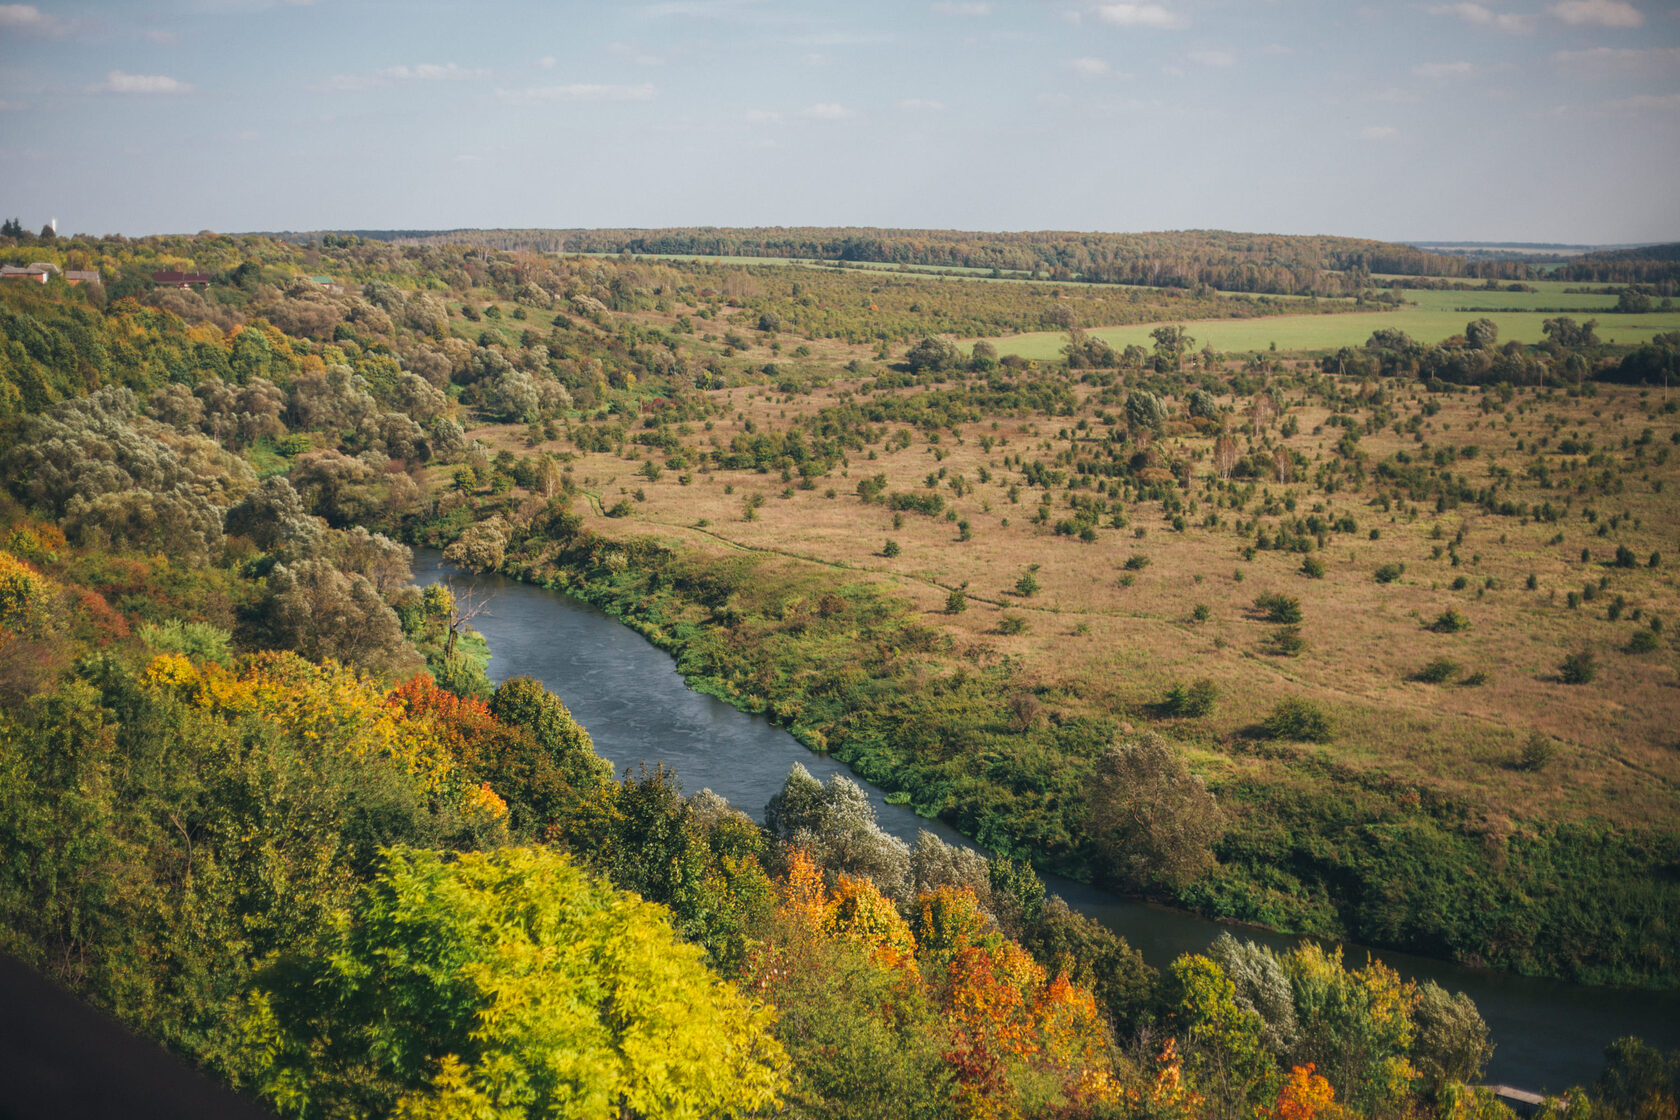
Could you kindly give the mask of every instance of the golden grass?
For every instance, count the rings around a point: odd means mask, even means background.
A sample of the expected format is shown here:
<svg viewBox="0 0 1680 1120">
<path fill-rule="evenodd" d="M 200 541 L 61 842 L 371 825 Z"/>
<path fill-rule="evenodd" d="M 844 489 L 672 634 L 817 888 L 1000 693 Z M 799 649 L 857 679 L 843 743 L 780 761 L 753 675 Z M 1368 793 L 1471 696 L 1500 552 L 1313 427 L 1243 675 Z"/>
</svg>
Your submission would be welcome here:
<svg viewBox="0 0 1680 1120">
<path fill-rule="evenodd" d="M 578 502 L 589 528 L 610 537 L 651 534 L 703 552 L 746 548 L 878 582 L 911 601 L 954 638 L 951 659 L 1017 658 L 1024 685 L 1048 690 L 1047 706 L 1073 713 L 1106 713 L 1138 728 L 1174 681 L 1210 677 L 1224 692 L 1214 716 L 1176 726 L 1208 773 L 1267 768 L 1251 756 L 1245 735 L 1282 696 L 1310 695 L 1334 712 L 1341 730 L 1327 754 L 1339 762 L 1461 796 L 1496 818 L 1664 821 L 1680 810 L 1680 691 L 1673 636 L 1680 627 L 1680 453 L 1658 468 L 1653 458 L 1680 426 L 1675 413 L 1647 417 L 1639 390 L 1602 386 L 1598 398 L 1539 402 L 1521 393 L 1505 413 L 1483 414 L 1473 393 L 1434 397 L 1442 406 L 1420 435 L 1431 447 L 1476 445 L 1480 453 L 1451 467 L 1479 487 L 1497 466 L 1521 473 L 1530 459 L 1514 443 L 1552 434 L 1546 413 L 1622 457 L 1621 440 L 1653 428 L 1646 467 L 1624 471 L 1621 495 L 1576 498 L 1568 516 L 1555 525 L 1487 515 L 1478 509 L 1383 513 L 1368 504 L 1373 490 L 1324 496 L 1303 483 L 1261 486 L 1358 521 L 1359 532 L 1331 536 L 1322 580 L 1303 576 L 1298 554 L 1263 551 L 1245 562 L 1230 520 L 1255 513 L 1220 509 L 1221 528 L 1200 528 L 1205 460 L 1197 464 L 1197 509 L 1186 532 L 1173 532 L 1155 505 L 1133 505 L 1127 529 L 1104 529 L 1090 545 L 1028 522 L 1041 493 L 1022 486 L 1019 505 L 1009 502 L 1004 455 L 1051 458 L 1072 418 L 990 419 L 869 459 L 859 456 L 811 490 L 792 489 L 777 475 L 732 471 L 698 473 L 687 487 L 669 470 L 654 484 L 637 474 L 639 459 L 583 454 L 572 466 L 577 483 L 607 506 L 642 490 L 631 518 L 607 519 Z M 751 421 L 758 429 L 782 427 L 859 387 L 842 379 L 823 390 L 790 398 L 763 387 L 714 391 L 726 413 L 687 441 L 725 445 Z M 859 478 L 885 473 L 889 490 L 922 490 L 925 475 L 942 467 L 974 487 L 964 498 L 940 490 L 975 534 L 962 543 L 952 522 L 864 505 L 853 490 Z M 1266 655 L 1261 644 L 1273 627 L 1249 617 L 1254 596 L 1273 589 L 1301 597 L 1309 649 L 1294 659 Z M 1327 411 L 1295 391 L 1285 396 L 1301 431 L 1288 442 L 1311 462 L 1330 457 L 1341 428 L 1320 427 Z M 1634 623 L 1605 619 L 1606 604 L 1616 595 L 1671 624 L 1656 654 L 1622 653 Z M 1438 654 L 1492 675 L 1484 686 L 1422 684 L 1409 678 Z M 1557 758 L 1540 774 L 1510 768 L 1524 740 L 1535 731 L 1561 742 Z M 1556 665 L 1577 647 L 1594 650 L 1602 670 L 1590 686 L 1558 683 Z M 1617 541 L 1665 558 L 1658 570 L 1605 568 Z M 1373 462 L 1422 443 L 1383 429 L 1360 442 Z M 1639 521 L 1606 539 L 1579 515 L 1584 505 Z M 1472 629 L 1452 636 L 1430 633 L 1424 625 L 1450 606 L 1472 619 Z M 1562 505 L 1566 492 L 1519 479 L 1513 499 Z M 1569 611 L 1565 595 L 1606 574 L 1612 582 L 1600 598 Z M 1034 563 L 1042 590 L 1026 600 L 1013 593 L 1015 580 Z M 521 430 L 501 427 L 476 434 L 522 452 Z M 1462 567 L 1431 555 L 1463 529 Z M 944 615 L 947 591 L 967 584 L 969 611 Z M 1407 565 L 1399 581 L 1378 585 L 1372 571 L 1391 560 Z M 1401 418 L 1416 410 L 1426 395 L 1408 386 L 1398 393 Z M 997 632 L 1005 610 L 1029 620 L 1023 635 Z M 1123 562 L 1135 552 L 1151 557 L 1147 568 L 1127 574 Z M 831 363 L 856 352 L 813 343 Z M 1180 437 L 1163 442 L 1204 449 L 1210 440 Z M 744 514 L 752 493 L 766 499 L 751 521 Z M 1211 608 L 1208 622 L 1190 621 L 1198 602 Z M 895 559 L 880 554 L 888 538 L 901 545 Z M 982 434 L 1001 441 L 988 455 L 979 445 Z M 1051 524 L 1066 508 L 1059 492 Z"/>
</svg>

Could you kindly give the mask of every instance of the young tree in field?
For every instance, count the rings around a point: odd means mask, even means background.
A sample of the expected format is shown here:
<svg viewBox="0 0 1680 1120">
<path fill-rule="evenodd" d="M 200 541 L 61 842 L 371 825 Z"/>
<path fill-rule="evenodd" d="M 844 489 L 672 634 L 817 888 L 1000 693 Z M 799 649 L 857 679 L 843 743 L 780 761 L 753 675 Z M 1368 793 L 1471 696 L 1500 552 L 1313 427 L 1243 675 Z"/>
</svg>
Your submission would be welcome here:
<svg viewBox="0 0 1680 1120">
<path fill-rule="evenodd" d="M 1220 480 L 1228 480 L 1240 457 L 1239 449 L 1235 439 L 1226 434 L 1222 434 L 1216 439 L 1213 450 L 1213 461 Z"/>
<path fill-rule="evenodd" d="M 1155 363 L 1158 371 L 1175 370 L 1180 368 L 1182 357 L 1193 345 L 1194 339 L 1182 325 L 1164 325 L 1151 330 L 1151 337 L 1154 341 Z"/>
<path fill-rule="evenodd" d="M 1159 736 L 1152 734 L 1107 749 L 1099 760 L 1089 798 L 1090 827 L 1107 872 L 1116 881 L 1134 888 L 1181 888 L 1194 880 L 1214 864 L 1212 845 L 1222 832 L 1222 814 L 1201 780 L 1191 773 L 1181 753 Z"/>
<path fill-rule="evenodd" d="M 1158 432 L 1164 424 L 1167 416 L 1166 406 L 1158 396 L 1146 390 L 1138 390 L 1129 394 L 1126 403 L 1126 415 L 1129 426 L 1134 436 L 1147 435 Z"/>
</svg>

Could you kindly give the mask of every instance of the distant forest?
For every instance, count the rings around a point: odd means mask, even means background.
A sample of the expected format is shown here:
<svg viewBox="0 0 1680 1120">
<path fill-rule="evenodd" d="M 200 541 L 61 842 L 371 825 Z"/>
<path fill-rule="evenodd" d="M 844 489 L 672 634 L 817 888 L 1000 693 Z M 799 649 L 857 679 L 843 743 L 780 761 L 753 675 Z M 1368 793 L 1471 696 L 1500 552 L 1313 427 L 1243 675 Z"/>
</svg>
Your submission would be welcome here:
<svg viewBox="0 0 1680 1120">
<path fill-rule="evenodd" d="M 879 229 L 862 227 L 687 227 L 663 229 L 534 229 L 423 231 L 355 231 L 359 236 L 408 243 L 468 243 L 487 250 L 694 255 L 713 257 L 774 257 L 990 271 L 1020 277 L 1178 288 L 1210 287 L 1225 291 L 1288 295 L 1352 296 L 1365 287 L 1372 272 L 1511 282 L 1536 279 L 1613 283 L 1654 283 L 1680 278 L 1680 244 L 1611 250 L 1575 256 L 1474 259 L 1394 243 L 1344 237 L 1273 235 L 1207 230 L 1144 233 L 990 232 Z"/>
</svg>

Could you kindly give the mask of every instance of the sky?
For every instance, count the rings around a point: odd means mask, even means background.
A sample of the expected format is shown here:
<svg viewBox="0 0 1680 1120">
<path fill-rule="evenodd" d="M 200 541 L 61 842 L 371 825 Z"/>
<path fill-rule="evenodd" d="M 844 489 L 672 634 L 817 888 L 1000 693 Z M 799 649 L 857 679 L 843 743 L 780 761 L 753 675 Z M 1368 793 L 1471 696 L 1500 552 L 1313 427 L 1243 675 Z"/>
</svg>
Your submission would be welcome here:
<svg viewBox="0 0 1680 1120">
<path fill-rule="evenodd" d="M 33 229 L 56 217 L 61 234 L 394 228 L 837 225 L 992 230 L 1141 231 L 1196 228 L 1426 240 L 1624 243 L 1680 240 L 1680 0 L 1481 0 L 1473 2 L 1310 0 L 844 0 L 611 0 L 604 2 L 377 0 L 45 0 L 0 6 L 0 210 Z"/>
</svg>

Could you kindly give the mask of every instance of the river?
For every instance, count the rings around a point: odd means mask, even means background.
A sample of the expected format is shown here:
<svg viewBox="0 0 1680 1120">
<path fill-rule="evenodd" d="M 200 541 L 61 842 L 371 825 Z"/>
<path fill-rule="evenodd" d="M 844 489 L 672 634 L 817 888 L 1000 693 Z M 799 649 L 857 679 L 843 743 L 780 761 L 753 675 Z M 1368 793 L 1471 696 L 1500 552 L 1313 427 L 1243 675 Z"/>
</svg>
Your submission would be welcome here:
<svg viewBox="0 0 1680 1120">
<path fill-rule="evenodd" d="M 530 675 L 560 696 L 591 735 L 597 751 L 620 770 L 663 762 L 675 771 L 688 794 L 708 787 L 757 819 L 796 761 L 821 780 L 844 772 L 869 793 L 884 829 L 910 842 L 924 828 L 953 843 L 972 844 L 946 825 L 885 802 L 882 792 L 830 758 L 814 753 L 768 720 L 687 688 L 671 656 L 604 612 L 562 594 L 494 575 L 469 577 L 445 565 L 437 551 L 415 550 L 416 582 L 429 585 L 447 576 L 493 596 L 489 609 L 471 622 L 490 642 L 490 678 Z M 1470 994 L 1488 1023 L 1497 1047 L 1484 1078 L 1537 1091 L 1555 1091 L 1596 1079 L 1606 1043 L 1630 1033 L 1665 1048 L 1680 1047 L 1680 994 L 1583 986 L 1474 969 L 1382 949 L 1376 955 L 1407 977 Z M 1154 966 L 1163 967 L 1180 953 L 1201 951 L 1227 927 L 1180 911 L 1133 902 L 1077 882 L 1047 875 L 1046 887 L 1122 936 Z M 1295 939 L 1262 931 L 1235 929 L 1236 934 L 1285 948 Z M 1347 945 L 1349 963 L 1363 963 L 1365 949 Z"/>
</svg>

